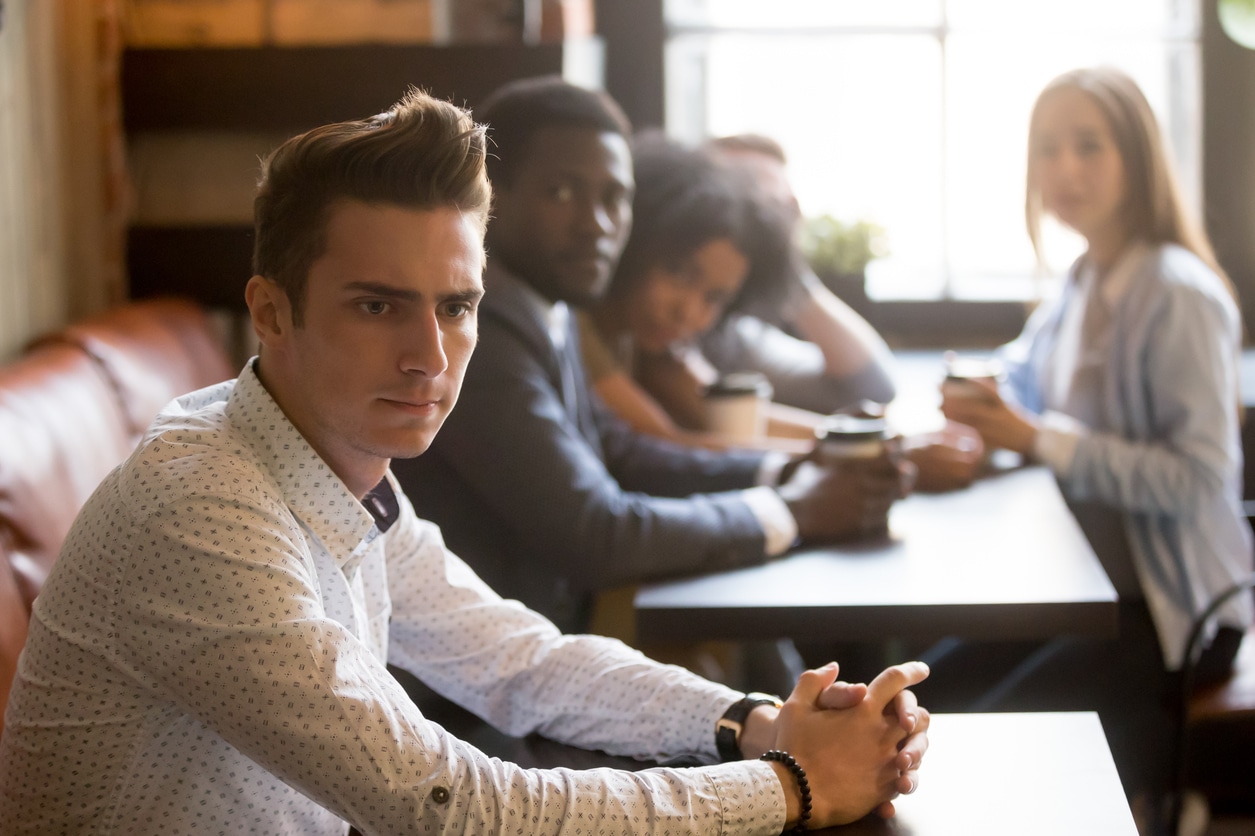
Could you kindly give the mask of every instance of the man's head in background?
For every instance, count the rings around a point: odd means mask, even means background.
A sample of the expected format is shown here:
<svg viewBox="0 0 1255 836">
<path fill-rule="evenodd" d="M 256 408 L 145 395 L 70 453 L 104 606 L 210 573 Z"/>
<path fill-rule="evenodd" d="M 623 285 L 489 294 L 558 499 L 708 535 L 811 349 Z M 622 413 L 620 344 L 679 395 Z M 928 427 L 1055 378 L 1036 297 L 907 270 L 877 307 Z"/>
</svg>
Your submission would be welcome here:
<svg viewBox="0 0 1255 836">
<path fill-rule="evenodd" d="M 603 295 L 630 231 L 633 178 L 629 140 L 631 125 L 619 108 L 606 93 L 579 88 L 553 76 L 515 81 L 500 88 L 476 110 L 476 118 L 488 126 L 491 150 L 487 169 L 496 197 L 487 239 L 489 254 L 549 299 L 585 306 Z"/>
<path fill-rule="evenodd" d="M 751 175 L 764 194 L 778 201 L 783 207 L 797 218 L 801 215 L 799 204 L 788 177 L 786 153 L 780 143 L 765 135 L 748 133 L 724 136 L 711 139 L 706 143 L 709 149 L 730 163 L 741 167 Z"/>
</svg>

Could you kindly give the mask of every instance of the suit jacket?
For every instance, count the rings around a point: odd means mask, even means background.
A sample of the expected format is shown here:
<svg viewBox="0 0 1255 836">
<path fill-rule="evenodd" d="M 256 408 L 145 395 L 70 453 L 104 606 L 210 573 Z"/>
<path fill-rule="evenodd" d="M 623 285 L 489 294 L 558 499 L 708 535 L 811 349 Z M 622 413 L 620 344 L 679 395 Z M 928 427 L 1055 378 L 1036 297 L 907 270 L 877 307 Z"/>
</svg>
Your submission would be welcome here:
<svg viewBox="0 0 1255 836">
<path fill-rule="evenodd" d="M 459 401 L 428 451 L 415 459 L 393 461 L 392 469 L 420 515 L 440 525 L 448 545 L 501 594 L 519 599 L 569 631 L 586 630 L 594 590 L 671 576 L 707 572 L 758 563 L 765 559 L 763 529 L 738 491 L 754 484 L 763 455 L 749 452 L 715 453 L 683 447 L 635 433 L 608 412 L 586 387 L 574 322 L 569 323 L 566 346 L 576 377 L 576 404 L 571 412 L 564 403 L 558 350 L 521 281 L 490 261 L 485 280 L 488 291 L 479 310 L 479 342 L 468 368 Z"/>
</svg>

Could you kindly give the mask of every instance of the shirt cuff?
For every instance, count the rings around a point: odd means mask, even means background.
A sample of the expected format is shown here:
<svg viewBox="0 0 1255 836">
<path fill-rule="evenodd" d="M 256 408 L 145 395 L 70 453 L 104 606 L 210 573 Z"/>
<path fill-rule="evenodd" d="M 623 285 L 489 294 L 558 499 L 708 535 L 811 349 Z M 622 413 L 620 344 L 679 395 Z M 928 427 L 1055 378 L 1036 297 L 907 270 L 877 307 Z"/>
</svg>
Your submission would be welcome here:
<svg viewBox="0 0 1255 836">
<path fill-rule="evenodd" d="M 770 451 L 765 453 L 758 469 L 755 482 L 756 485 L 773 486 L 779 484 L 781 475 L 785 466 L 790 460 L 790 455 L 779 451 Z"/>
<path fill-rule="evenodd" d="M 742 497 L 763 529 L 765 540 L 764 551 L 769 556 L 774 557 L 784 553 L 794 544 L 798 536 L 797 524 L 783 499 L 773 488 L 762 486 L 747 489 L 741 492 Z"/>
<path fill-rule="evenodd" d="M 1065 476 L 1070 470 L 1080 438 L 1087 433 L 1085 426 L 1071 417 L 1059 412 L 1047 411 L 1041 415 L 1042 425 L 1034 439 L 1031 452 L 1035 459 L 1045 464 L 1057 475 Z"/>
<path fill-rule="evenodd" d="M 759 760 L 747 760 L 705 767 L 700 772 L 710 783 L 718 797 L 723 819 L 720 833 L 781 833 L 786 822 L 787 812 L 786 792 L 769 763 Z"/>
</svg>

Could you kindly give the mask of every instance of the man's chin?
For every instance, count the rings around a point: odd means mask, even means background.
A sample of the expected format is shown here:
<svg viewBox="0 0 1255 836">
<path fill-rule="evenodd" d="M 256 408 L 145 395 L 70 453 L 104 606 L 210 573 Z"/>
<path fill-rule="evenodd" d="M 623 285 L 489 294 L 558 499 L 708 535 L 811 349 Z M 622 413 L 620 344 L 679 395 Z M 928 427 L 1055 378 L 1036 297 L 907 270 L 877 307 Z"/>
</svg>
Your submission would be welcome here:
<svg viewBox="0 0 1255 836">
<path fill-rule="evenodd" d="M 402 439 L 398 438 L 378 444 L 376 450 L 378 454 L 390 459 L 408 459 L 417 457 L 426 452 L 434 441 L 436 432 L 426 432 L 421 435 L 417 435 Z"/>
<path fill-rule="evenodd" d="M 600 302 L 604 297 L 610 285 L 610 275 L 606 273 L 599 273 L 594 277 L 583 276 L 573 277 L 564 283 L 565 292 L 564 301 L 575 307 L 590 307 Z"/>
<path fill-rule="evenodd" d="M 397 449 L 389 458 L 394 459 L 411 459 L 419 456 L 426 452 L 429 448 L 433 439 L 429 439 L 420 445 L 408 445 Z"/>
</svg>

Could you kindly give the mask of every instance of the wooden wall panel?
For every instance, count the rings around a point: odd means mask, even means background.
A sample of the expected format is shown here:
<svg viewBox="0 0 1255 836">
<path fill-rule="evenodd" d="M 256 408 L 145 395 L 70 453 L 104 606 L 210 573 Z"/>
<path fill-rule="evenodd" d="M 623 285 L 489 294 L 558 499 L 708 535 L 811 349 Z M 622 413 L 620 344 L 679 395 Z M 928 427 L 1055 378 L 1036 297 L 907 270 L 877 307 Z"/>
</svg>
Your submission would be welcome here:
<svg viewBox="0 0 1255 836">
<path fill-rule="evenodd" d="M 58 17 L 55 4 L 33 0 L 10 0 L 6 3 L 4 28 L 0 32 L 0 356 L 10 356 L 29 336 L 63 321 L 67 295 L 64 254 L 59 244 L 63 234 L 61 171 L 56 152 L 60 138 L 57 89 Z"/>
<path fill-rule="evenodd" d="M 125 297 L 122 251 L 126 198 L 121 169 L 121 133 L 117 99 L 116 0 L 6 0 L 0 39 L 0 360 L 9 358 L 32 337 Z"/>
</svg>

